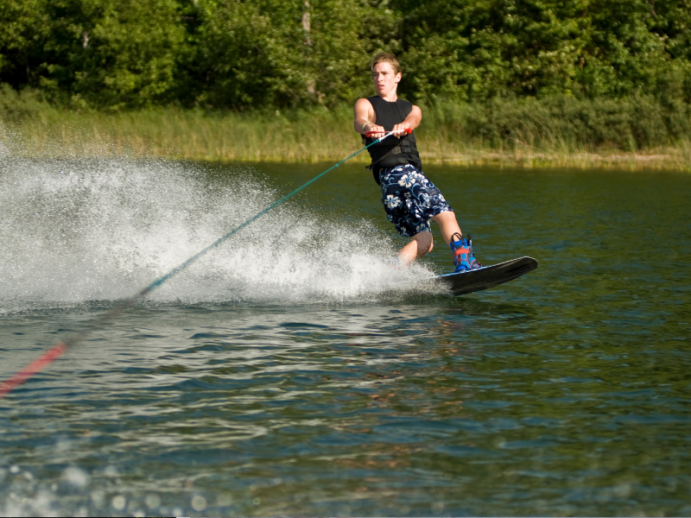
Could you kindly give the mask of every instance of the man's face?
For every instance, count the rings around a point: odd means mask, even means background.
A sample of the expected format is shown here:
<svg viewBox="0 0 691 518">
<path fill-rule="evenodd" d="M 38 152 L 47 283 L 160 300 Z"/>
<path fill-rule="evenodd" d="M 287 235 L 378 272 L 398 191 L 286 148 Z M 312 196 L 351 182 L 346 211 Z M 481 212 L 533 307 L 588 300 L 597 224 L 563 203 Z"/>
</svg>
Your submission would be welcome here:
<svg viewBox="0 0 691 518">
<path fill-rule="evenodd" d="M 379 95 L 382 96 L 387 96 L 394 92 L 398 83 L 401 79 L 401 73 L 395 74 L 391 64 L 387 62 L 383 62 L 375 65 L 372 73 L 373 81 Z"/>
</svg>

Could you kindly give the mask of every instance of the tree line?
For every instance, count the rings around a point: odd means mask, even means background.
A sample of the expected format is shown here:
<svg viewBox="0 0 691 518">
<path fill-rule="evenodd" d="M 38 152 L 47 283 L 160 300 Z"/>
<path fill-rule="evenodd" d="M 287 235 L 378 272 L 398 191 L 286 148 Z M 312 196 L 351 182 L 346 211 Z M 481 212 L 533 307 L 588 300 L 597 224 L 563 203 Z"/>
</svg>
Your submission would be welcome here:
<svg viewBox="0 0 691 518">
<path fill-rule="evenodd" d="M 405 69 L 399 93 L 410 100 L 430 104 L 437 100 L 484 104 L 497 99 L 568 97 L 587 99 L 653 98 L 664 106 L 691 102 L 691 0 L 145 0 L 0 0 L 0 81 L 18 90 L 31 89 L 53 103 L 73 108 L 120 110 L 162 105 L 238 110 L 296 108 L 321 105 L 330 108 L 372 93 L 368 64 L 375 51 L 395 52 Z"/>
</svg>

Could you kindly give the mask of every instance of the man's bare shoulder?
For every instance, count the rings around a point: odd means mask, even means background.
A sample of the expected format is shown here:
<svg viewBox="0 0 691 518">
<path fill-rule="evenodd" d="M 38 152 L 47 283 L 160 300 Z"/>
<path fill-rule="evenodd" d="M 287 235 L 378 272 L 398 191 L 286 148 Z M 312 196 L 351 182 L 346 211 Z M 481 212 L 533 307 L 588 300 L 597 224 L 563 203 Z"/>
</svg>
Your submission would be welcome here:
<svg viewBox="0 0 691 518">
<path fill-rule="evenodd" d="M 415 115 L 416 116 L 422 117 L 422 112 L 418 105 L 412 104 L 411 113 Z"/>
<path fill-rule="evenodd" d="M 374 108 L 370 101 L 366 98 L 361 98 L 356 101 L 354 108 L 355 116 L 357 118 L 362 118 L 372 122 L 375 117 Z"/>
<path fill-rule="evenodd" d="M 355 106 L 355 108 L 367 108 L 372 107 L 372 105 L 368 98 L 360 98 L 356 101 Z"/>
</svg>

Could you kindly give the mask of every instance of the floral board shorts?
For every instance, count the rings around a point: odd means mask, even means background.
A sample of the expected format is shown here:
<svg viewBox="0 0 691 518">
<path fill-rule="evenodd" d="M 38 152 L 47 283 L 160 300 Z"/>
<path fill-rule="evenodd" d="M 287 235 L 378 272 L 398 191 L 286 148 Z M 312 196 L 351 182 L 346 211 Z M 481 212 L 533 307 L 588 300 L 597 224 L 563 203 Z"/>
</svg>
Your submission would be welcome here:
<svg viewBox="0 0 691 518">
<path fill-rule="evenodd" d="M 382 201 L 384 205 L 388 220 L 394 224 L 400 235 L 407 237 L 412 237 L 421 232 L 431 232 L 429 220 L 433 217 L 443 212 L 452 210 L 437 187 L 420 171 L 410 164 L 381 169 L 379 176 L 382 194 Z"/>
</svg>

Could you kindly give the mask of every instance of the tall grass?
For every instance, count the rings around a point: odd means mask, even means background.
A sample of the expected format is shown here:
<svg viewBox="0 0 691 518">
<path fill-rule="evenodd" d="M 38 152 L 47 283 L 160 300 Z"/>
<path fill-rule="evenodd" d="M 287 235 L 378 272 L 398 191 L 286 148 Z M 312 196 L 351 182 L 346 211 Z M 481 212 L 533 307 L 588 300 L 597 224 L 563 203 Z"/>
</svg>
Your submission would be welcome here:
<svg viewBox="0 0 691 518">
<path fill-rule="evenodd" d="M 345 110 L 321 113 L 295 112 L 289 118 L 279 113 L 267 114 L 209 114 L 198 111 L 156 108 L 141 111 L 110 114 L 58 110 L 51 107 L 43 107 L 27 115 L 4 118 L 0 128 L 0 138 L 12 153 L 25 156 L 77 157 L 94 156 L 161 157 L 179 159 L 243 161 L 282 161 L 286 162 L 327 161 L 357 149 L 358 141 L 352 129 L 351 115 Z"/>
<path fill-rule="evenodd" d="M 153 108 L 135 112 L 113 113 L 68 111 L 55 108 L 28 93 L 20 95 L 7 89 L 0 91 L 0 154 L 36 157 L 153 157 L 217 161 L 330 162 L 340 160 L 362 146 L 359 136 L 352 130 L 352 108 L 345 106 L 332 110 L 320 108 L 285 112 L 217 113 L 171 108 Z M 437 102 L 423 107 L 423 124 L 417 132 L 421 156 L 425 162 L 465 165 L 600 167 L 691 170 L 691 111 L 687 105 L 668 106 L 648 98 L 589 101 L 561 97 L 543 100 L 507 100 L 478 105 Z M 354 159 L 365 164 L 369 159 L 365 152 Z"/>
</svg>

